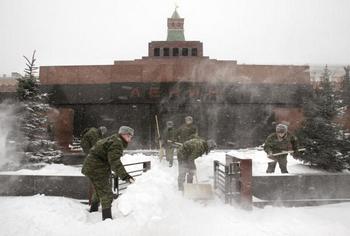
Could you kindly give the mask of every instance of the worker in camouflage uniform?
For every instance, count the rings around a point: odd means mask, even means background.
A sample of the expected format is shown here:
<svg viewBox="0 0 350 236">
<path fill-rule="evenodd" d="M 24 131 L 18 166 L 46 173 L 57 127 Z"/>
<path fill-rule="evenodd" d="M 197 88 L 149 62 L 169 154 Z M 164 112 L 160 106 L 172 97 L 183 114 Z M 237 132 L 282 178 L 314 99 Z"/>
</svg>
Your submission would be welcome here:
<svg viewBox="0 0 350 236">
<path fill-rule="evenodd" d="M 188 140 L 189 140 L 198 136 L 198 131 L 197 127 L 193 124 L 193 119 L 191 116 L 187 116 L 186 118 L 185 116 L 185 123 L 179 127 L 179 128 L 176 132 L 176 141 L 182 143 L 183 143 Z"/>
<path fill-rule="evenodd" d="M 102 126 L 98 128 L 93 127 L 91 128 L 87 128 L 82 132 L 81 137 L 81 142 L 80 146 L 82 147 L 83 151 L 86 155 L 87 156 L 91 148 L 95 145 L 98 140 L 102 139 L 106 135 L 107 131 L 106 127 Z M 94 212 L 98 210 L 99 202 L 99 201 L 93 186 L 90 182 L 89 195 L 90 212 Z"/>
<path fill-rule="evenodd" d="M 195 159 L 196 159 L 204 154 L 208 154 L 208 153 L 217 146 L 214 140 L 208 140 L 206 141 L 198 137 L 196 137 L 187 141 L 179 147 L 178 152 L 178 189 L 183 192 L 184 187 L 184 183 L 186 179 L 187 174 L 187 183 L 193 183 L 193 177 L 196 171 Z"/>
<path fill-rule="evenodd" d="M 120 126 L 118 133 L 100 140 L 93 146 L 83 164 L 82 173 L 88 177 L 94 186 L 97 196 L 101 203 L 102 207 L 102 219 L 112 218 L 111 209 L 113 198 L 112 188 L 110 178 L 112 171 L 123 180 L 129 183 L 134 183 L 134 178 L 127 173 L 121 161 L 123 151 L 131 141 L 134 134 L 134 130 L 127 126 Z"/>
<path fill-rule="evenodd" d="M 294 150 L 293 156 L 295 157 L 299 154 L 298 149 L 297 138 L 293 135 L 288 132 L 288 126 L 284 124 L 278 124 L 276 127 L 276 132 L 269 135 L 265 142 L 264 149 L 268 156 L 272 161 L 268 163 L 268 167 L 265 173 L 274 173 L 276 165 L 278 162 L 282 174 L 283 173 L 288 173 L 287 168 L 287 154 L 278 155 L 276 156 L 272 154 L 280 153 L 284 151 Z"/>
<path fill-rule="evenodd" d="M 163 142 L 165 150 L 166 155 L 166 159 L 169 163 L 169 167 L 172 167 L 173 165 L 174 153 L 175 148 L 173 144 L 175 141 L 175 130 L 173 121 L 167 121 L 166 126 L 167 126 L 163 133 L 162 138 L 163 136 Z"/>
<path fill-rule="evenodd" d="M 84 153 L 87 155 L 92 147 L 98 140 L 104 137 L 107 132 L 107 131 L 106 127 L 102 126 L 98 128 L 98 129 L 94 127 L 85 129 L 82 133 L 81 138 L 81 144 L 80 144 L 82 148 Z"/>
</svg>

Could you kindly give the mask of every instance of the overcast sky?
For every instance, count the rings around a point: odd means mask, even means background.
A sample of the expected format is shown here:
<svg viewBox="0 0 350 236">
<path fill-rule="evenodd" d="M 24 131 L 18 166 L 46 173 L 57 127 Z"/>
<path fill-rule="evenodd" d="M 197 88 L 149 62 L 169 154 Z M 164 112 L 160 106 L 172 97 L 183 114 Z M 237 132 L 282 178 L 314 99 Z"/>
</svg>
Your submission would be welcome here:
<svg viewBox="0 0 350 236">
<path fill-rule="evenodd" d="M 33 50 L 37 50 L 38 65 L 82 65 L 113 64 L 113 60 L 133 60 L 147 55 L 148 42 L 153 41 L 166 40 L 167 29 L 166 22 L 174 10 L 176 1 L 179 7 L 178 12 L 185 20 L 185 40 L 198 40 L 203 42 L 205 56 L 216 59 L 227 60 L 237 60 L 239 64 L 350 64 L 350 0 L 177 0 L 14 0 L 0 0 L 0 74 L 16 71 L 22 72 L 24 65 L 23 55 L 30 56 Z"/>
</svg>

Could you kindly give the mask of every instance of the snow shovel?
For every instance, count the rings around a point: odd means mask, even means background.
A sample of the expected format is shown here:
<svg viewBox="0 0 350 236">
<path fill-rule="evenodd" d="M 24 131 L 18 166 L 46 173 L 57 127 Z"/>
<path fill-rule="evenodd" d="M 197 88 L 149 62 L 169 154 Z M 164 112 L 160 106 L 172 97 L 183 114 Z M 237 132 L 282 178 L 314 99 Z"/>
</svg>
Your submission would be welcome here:
<svg viewBox="0 0 350 236">
<path fill-rule="evenodd" d="M 162 160 L 165 155 L 165 151 L 163 147 L 162 146 L 162 142 L 160 134 L 158 119 L 157 115 L 155 115 L 156 126 L 158 139 L 159 145 L 159 160 L 162 161 Z"/>
<path fill-rule="evenodd" d="M 184 184 L 184 191 L 183 193 L 185 198 L 193 200 L 209 200 L 213 199 L 214 196 L 211 184 L 198 183 L 198 179 L 196 174 L 194 174 L 193 181 L 194 179 L 194 183 L 187 183 L 187 174 L 186 177 L 186 181 Z"/>
<path fill-rule="evenodd" d="M 275 153 L 271 155 L 273 156 L 277 156 L 289 154 L 293 154 L 295 152 L 293 151 L 283 151 L 279 153 Z M 302 152 L 306 150 L 305 148 L 301 148 L 297 150 L 300 152 Z"/>
</svg>

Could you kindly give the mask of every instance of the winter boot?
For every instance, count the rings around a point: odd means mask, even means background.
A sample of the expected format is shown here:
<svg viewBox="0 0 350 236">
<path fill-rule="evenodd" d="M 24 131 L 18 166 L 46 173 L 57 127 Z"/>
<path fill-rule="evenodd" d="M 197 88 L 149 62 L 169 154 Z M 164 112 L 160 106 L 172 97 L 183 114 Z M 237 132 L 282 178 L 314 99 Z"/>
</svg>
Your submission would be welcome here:
<svg viewBox="0 0 350 236">
<path fill-rule="evenodd" d="M 99 202 L 92 202 L 90 206 L 90 211 L 89 209 L 90 214 L 92 212 L 97 212 L 99 207 Z"/>
<path fill-rule="evenodd" d="M 106 209 L 102 209 L 102 220 L 108 219 L 112 219 L 112 217 L 111 208 L 104 208 Z"/>
<path fill-rule="evenodd" d="M 281 172 L 281 173 L 285 174 L 283 173 L 290 173 L 287 171 L 287 167 L 285 166 L 280 166 Z"/>
</svg>

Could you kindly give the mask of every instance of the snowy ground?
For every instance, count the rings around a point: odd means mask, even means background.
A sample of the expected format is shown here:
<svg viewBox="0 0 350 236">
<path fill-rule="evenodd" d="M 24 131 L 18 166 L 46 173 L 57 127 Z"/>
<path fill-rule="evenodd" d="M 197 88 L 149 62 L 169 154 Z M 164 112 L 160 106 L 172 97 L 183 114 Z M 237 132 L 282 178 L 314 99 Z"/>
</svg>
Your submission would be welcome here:
<svg viewBox="0 0 350 236">
<path fill-rule="evenodd" d="M 350 235 L 350 226 L 348 222 L 350 215 L 350 203 L 327 205 L 316 207 L 307 207 L 293 208 L 275 207 L 255 208 L 250 212 L 242 210 L 237 207 L 223 204 L 221 200 L 215 199 L 205 205 L 184 198 L 177 190 L 177 165 L 170 169 L 165 161 L 160 162 L 156 157 L 138 154 L 124 156 L 123 162 L 128 163 L 148 160 L 152 160 L 152 169 L 136 179 L 135 184 L 129 186 L 122 196 L 112 204 L 113 220 L 101 221 L 101 212 L 93 213 L 87 213 L 88 207 L 77 200 L 59 197 L 49 197 L 41 195 L 29 197 L 0 197 L 0 209 L 1 235 L 102 235 L 138 235 L 142 236 L 199 235 L 203 236 L 212 235 L 342 235 Z M 200 181 L 211 181 L 213 159 L 224 162 L 225 152 L 212 153 L 197 160 L 198 176 Z M 232 154 L 253 158 L 253 171 L 255 175 L 264 174 L 267 160 L 264 152 L 251 149 L 231 151 Z M 80 175 L 80 168 L 60 165 L 48 165 L 42 169 L 34 171 L 22 170 L 16 173 L 21 174 L 36 174 L 55 175 L 59 174 Z M 309 173 L 314 171 L 289 158 L 289 170 L 292 174 Z"/>
</svg>

